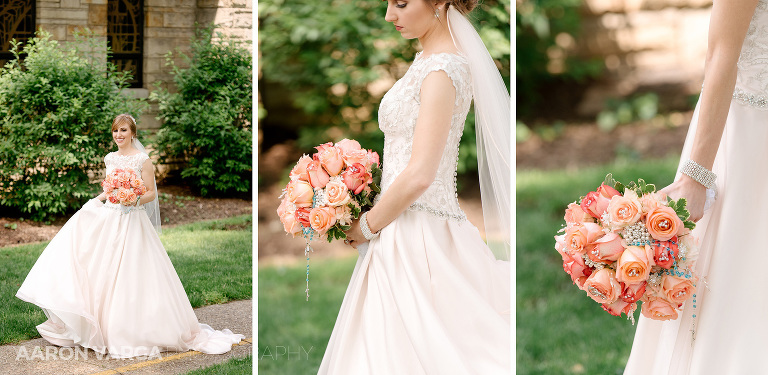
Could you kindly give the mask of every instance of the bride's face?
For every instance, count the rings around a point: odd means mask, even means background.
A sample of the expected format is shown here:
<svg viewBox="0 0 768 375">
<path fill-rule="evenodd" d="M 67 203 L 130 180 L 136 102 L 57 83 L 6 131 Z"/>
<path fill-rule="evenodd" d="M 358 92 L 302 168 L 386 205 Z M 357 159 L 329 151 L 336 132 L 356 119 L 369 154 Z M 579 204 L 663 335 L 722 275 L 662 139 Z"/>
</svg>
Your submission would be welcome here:
<svg viewBox="0 0 768 375">
<path fill-rule="evenodd" d="M 387 10 L 385 18 L 385 21 L 393 23 L 396 28 L 404 38 L 408 39 L 419 38 L 423 36 L 430 30 L 438 26 L 437 24 L 438 20 L 434 17 L 434 11 L 425 0 L 388 0 Z"/>
<path fill-rule="evenodd" d="M 112 131 L 113 140 L 119 148 L 127 145 L 131 143 L 131 140 L 133 136 L 133 133 L 130 128 L 129 124 L 124 123 L 120 124 L 114 129 Z"/>
</svg>

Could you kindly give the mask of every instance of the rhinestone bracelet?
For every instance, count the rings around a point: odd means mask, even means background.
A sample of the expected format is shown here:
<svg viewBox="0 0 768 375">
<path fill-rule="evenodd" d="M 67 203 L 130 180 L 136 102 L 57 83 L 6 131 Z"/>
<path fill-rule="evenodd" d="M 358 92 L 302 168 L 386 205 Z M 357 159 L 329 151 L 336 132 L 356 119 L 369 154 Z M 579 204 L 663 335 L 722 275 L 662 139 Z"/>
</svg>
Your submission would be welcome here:
<svg viewBox="0 0 768 375">
<path fill-rule="evenodd" d="M 683 164 L 680 172 L 690 177 L 702 185 L 709 189 L 715 189 L 715 181 L 717 176 L 711 171 L 692 160 L 688 159 Z"/>
<path fill-rule="evenodd" d="M 368 211 L 365 211 L 360 217 L 359 224 L 364 237 L 369 241 L 378 236 L 379 232 L 373 233 L 372 233 L 368 225 L 366 218 Z"/>
</svg>

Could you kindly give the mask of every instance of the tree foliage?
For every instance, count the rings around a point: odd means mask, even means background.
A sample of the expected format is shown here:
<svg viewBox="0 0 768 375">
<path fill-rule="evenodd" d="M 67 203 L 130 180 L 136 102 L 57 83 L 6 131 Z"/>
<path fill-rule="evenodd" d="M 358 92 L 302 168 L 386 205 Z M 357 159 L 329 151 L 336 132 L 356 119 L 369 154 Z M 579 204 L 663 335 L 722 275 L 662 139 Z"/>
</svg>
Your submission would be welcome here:
<svg viewBox="0 0 768 375">
<path fill-rule="evenodd" d="M 83 202 L 97 193 L 98 185 L 91 182 L 104 169 L 103 158 L 110 150 L 112 143 L 110 127 L 114 117 L 121 113 L 129 113 L 138 118 L 145 104 L 124 92 L 130 76 L 125 73 L 117 72 L 115 66 L 107 61 L 108 48 L 104 39 L 95 37 L 88 32 L 78 34 L 75 42 L 61 44 L 44 31 L 40 31 L 22 47 L 15 42 L 12 51 L 16 58 L 8 62 L 0 72 L 0 204 L 28 214 L 35 220 L 45 220 L 80 206 Z M 18 57 L 22 54 L 27 55 L 23 60 Z"/>
</svg>

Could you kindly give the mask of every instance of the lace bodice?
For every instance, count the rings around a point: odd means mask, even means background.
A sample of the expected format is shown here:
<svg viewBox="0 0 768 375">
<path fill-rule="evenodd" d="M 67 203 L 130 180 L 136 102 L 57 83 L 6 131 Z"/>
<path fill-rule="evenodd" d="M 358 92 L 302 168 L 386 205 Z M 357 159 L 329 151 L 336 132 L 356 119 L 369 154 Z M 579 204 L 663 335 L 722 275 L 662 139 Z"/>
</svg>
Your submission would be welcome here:
<svg viewBox="0 0 768 375">
<path fill-rule="evenodd" d="M 733 98 L 744 104 L 768 111 L 768 0 L 759 0 L 744 41 L 737 65 L 738 69 L 737 80 Z"/>
<path fill-rule="evenodd" d="M 421 84 L 430 72 L 444 71 L 452 81 L 456 91 L 455 100 L 453 104 L 451 126 L 435 179 L 426 191 L 408 209 L 427 212 L 443 218 L 465 220 L 466 218 L 458 203 L 456 189 L 456 174 L 459 146 L 471 100 L 471 81 L 467 60 L 461 55 L 444 53 L 431 55 L 424 57 L 419 53 L 405 75 L 386 93 L 381 102 L 379 113 L 379 126 L 385 135 L 383 155 L 383 171 L 381 184 L 382 192 L 386 191 L 395 179 L 406 167 L 411 157 L 413 136 L 420 105 L 419 99 Z"/>
<path fill-rule="evenodd" d="M 115 152 L 108 153 L 104 159 L 106 167 L 106 172 L 107 174 L 111 173 L 114 169 L 119 168 L 127 169 L 128 168 L 133 169 L 137 174 L 141 175 L 142 167 L 143 163 L 150 157 L 146 153 L 140 152 L 133 155 L 124 156 L 120 155 Z"/>
</svg>

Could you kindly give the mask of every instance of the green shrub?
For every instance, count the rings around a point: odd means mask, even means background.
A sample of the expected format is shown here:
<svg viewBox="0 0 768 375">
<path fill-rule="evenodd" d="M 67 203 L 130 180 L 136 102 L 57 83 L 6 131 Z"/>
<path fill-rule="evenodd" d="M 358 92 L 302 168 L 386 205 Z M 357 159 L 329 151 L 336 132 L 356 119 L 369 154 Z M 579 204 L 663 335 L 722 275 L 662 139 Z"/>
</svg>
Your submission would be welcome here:
<svg viewBox="0 0 768 375">
<path fill-rule="evenodd" d="M 259 1 L 259 47 L 264 52 L 260 57 L 260 93 L 267 113 L 261 125 L 265 132 L 285 137 L 285 133 L 295 133 L 298 138 L 298 146 L 305 152 L 311 152 L 312 147 L 326 141 L 353 138 L 359 141 L 363 147 L 381 150 L 383 146 L 383 134 L 379 131 L 377 119 L 379 102 L 384 94 L 378 81 L 389 76 L 399 78 L 405 72 L 403 68 L 412 62 L 418 47 L 418 40 L 406 40 L 384 19 L 387 3 L 379 1 L 332 0 L 328 1 L 274 0 Z M 502 76 L 509 88 L 510 58 L 510 0 L 484 0 L 470 15 L 470 19 L 476 27 L 490 53 L 500 67 Z M 474 114 L 470 112 L 462 140 L 459 164 L 459 173 L 476 170 Z"/>
<path fill-rule="evenodd" d="M 104 169 L 103 158 L 110 150 L 112 143 L 110 127 L 114 117 L 121 113 L 129 113 L 138 118 L 145 104 L 120 91 L 127 87 L 129 76 L 119 72 L 106 60 L 108 51 L 105 39 L 93 37 L 89 32 L 77 36 L 76 42 L 60 44 L 46 32 L 40 31 L 23 48 L 14 43 L 13 52 L 16 58 L 6 64 L 0 72 L 0 206 L 9 207 L 31 215 L 34 220 L 45 220 L 79 206 L 97 193 L 98 186 L 90 181 Z M 27 54 L 23 61 L 18 59 L 21 53 Z"/>
<path fill-rule="evenodd" d="M 170 53 L 167 57 L 167 65 L 171 67 L 178 93 L 171 93 L 159 87 L 149 98 L 159 103 L 159 118 L 163 124 L 157 135 L 156 142 L 161 159 L 166 161 L 183 160 L 185 164 L 180 175 L 191 186 L 199 190 L 203 196 L 213 193 L 246 192 L 251 189 L 252 157 L 252 62 L 251 53 L 240 41 L 217 34 L 214 40 L 211 26 L 198 29 L 191 45 L 191 56 L 181 55 L 189 67 L 184 69 L 175 64 Z"/>
</svg>

